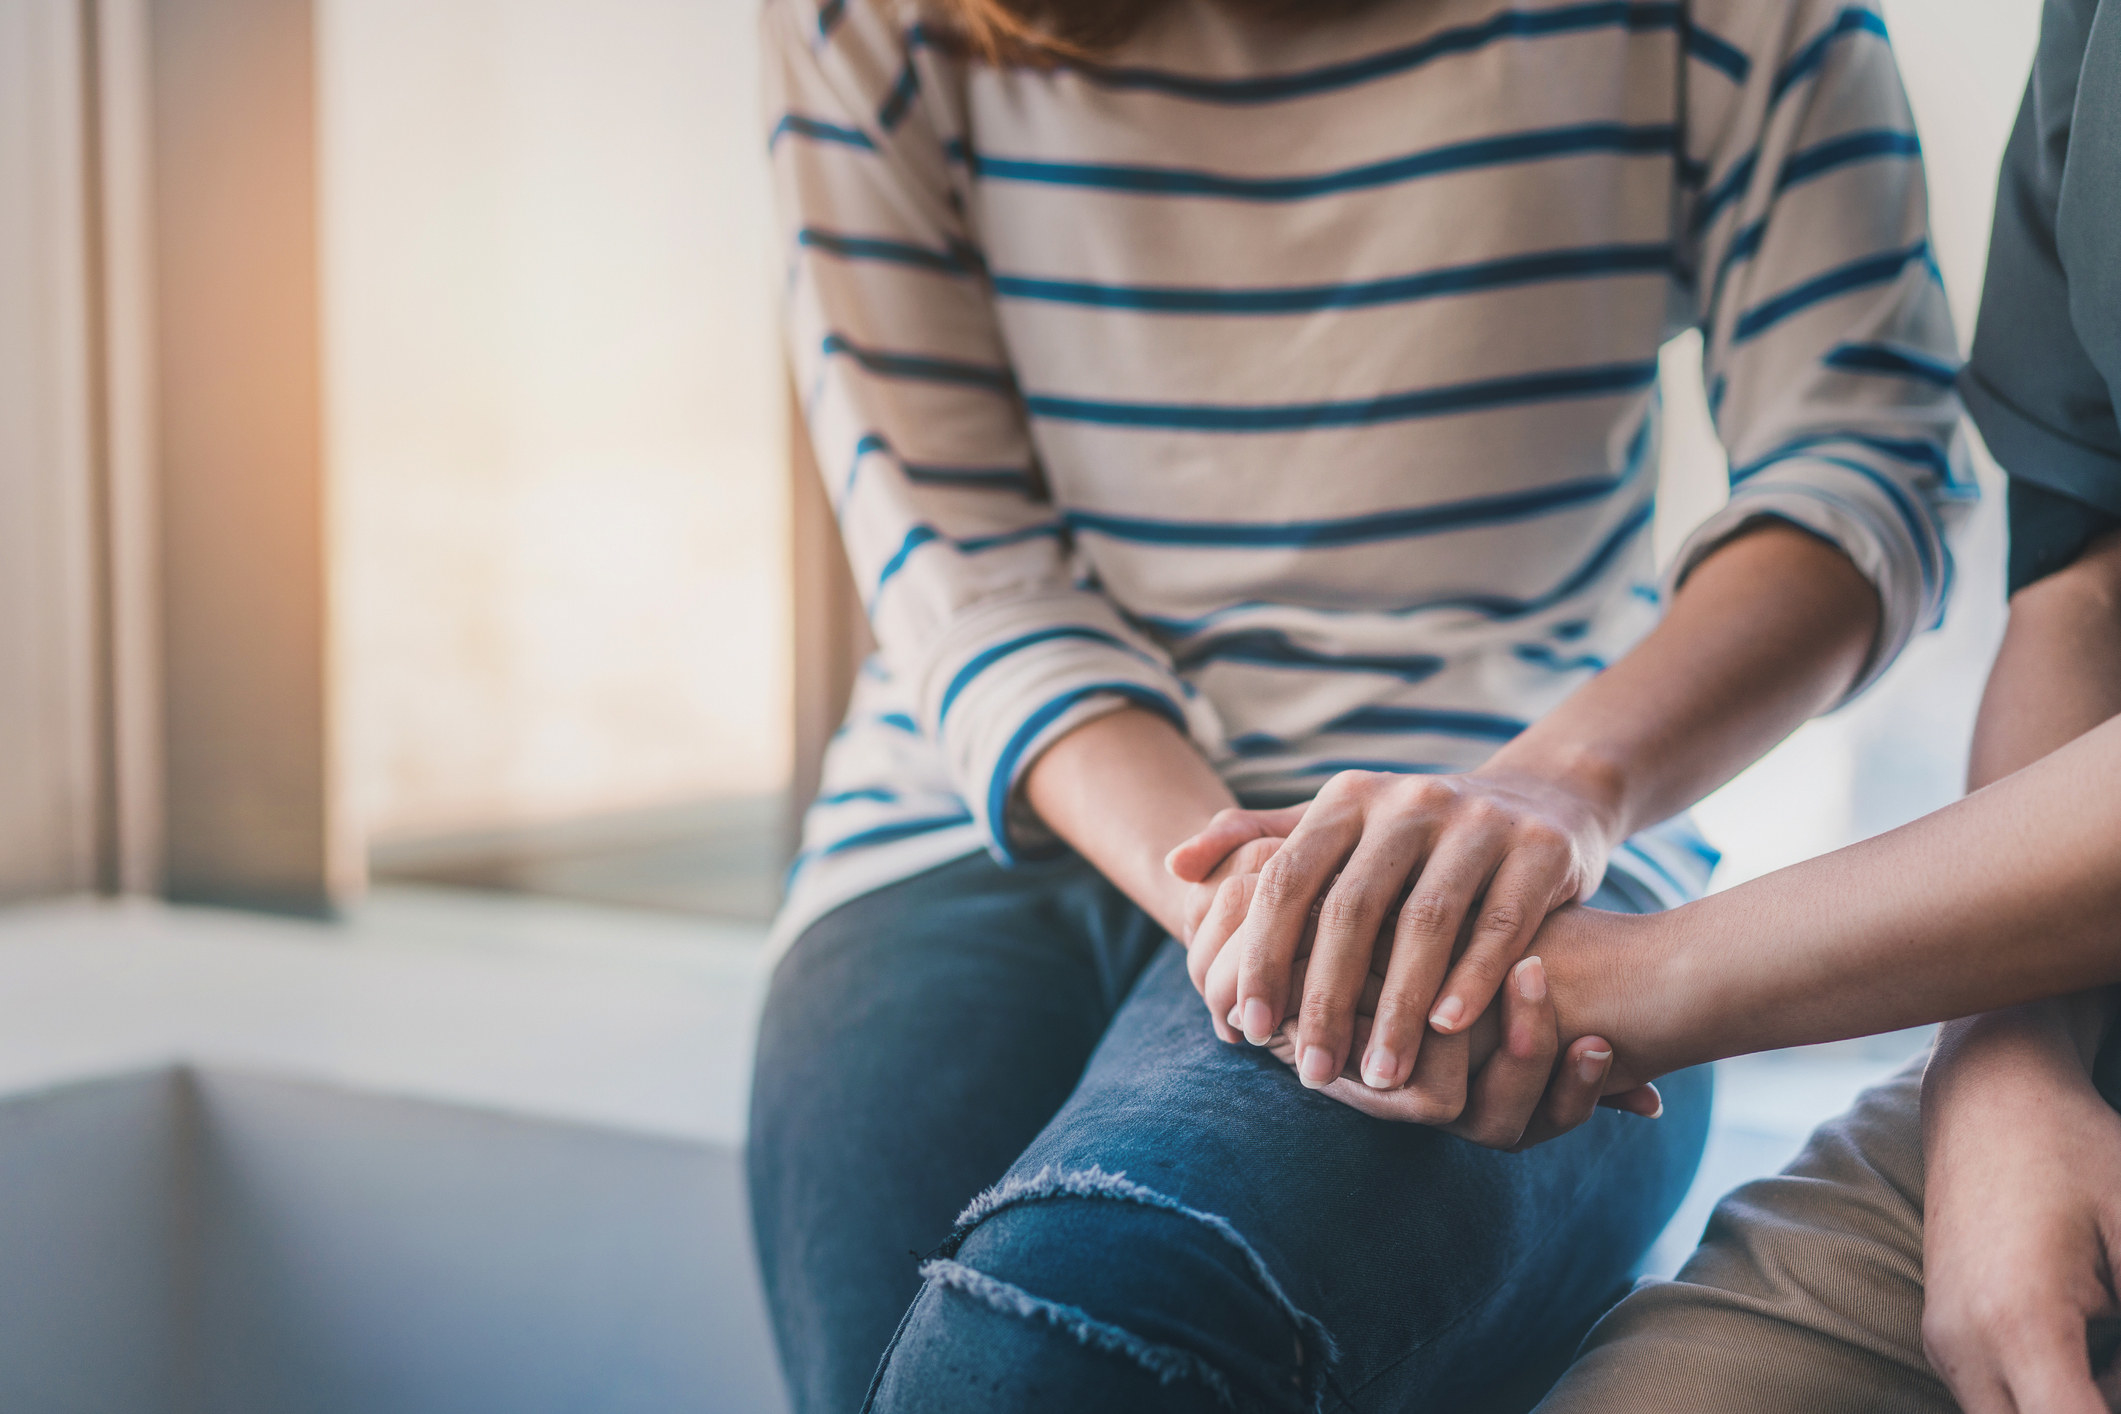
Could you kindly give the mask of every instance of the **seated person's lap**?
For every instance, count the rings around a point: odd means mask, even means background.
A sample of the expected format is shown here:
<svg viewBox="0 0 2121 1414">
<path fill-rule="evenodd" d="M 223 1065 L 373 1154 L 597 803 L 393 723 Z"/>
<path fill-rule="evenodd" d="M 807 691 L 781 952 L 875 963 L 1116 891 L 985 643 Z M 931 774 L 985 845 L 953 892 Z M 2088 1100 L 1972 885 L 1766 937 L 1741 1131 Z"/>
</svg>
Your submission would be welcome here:
<svg viewBox="0 0 2121 1414">
<path fill-rule="evenodd" d="M 1848 1113 L 1821 1127 L 1785 1172 L 1739 1187 L 1720 1202 L 1698 1249 L 1673 1281 L 1646 1284 L 1606 1316 L 1540 1414 L 1783 1414 L 1951 1414 L 1960 1407 L 1926 1362 L 1922 1340 L 1923 1291 L 1921 1061 L 1865 1093 Z"/>
<path fill-rule="evenodd" d="M 1266 1053 L 1217 1042 L 1174 944 L 1087 869 L 1016 877 L 969 859 L 849 905 L 810 930 L 782 966 L 762 1043 L 752 1162 L 761 1249 L 801 1409 L 853 1408 L 888 1329 L 918 1288 L 877 1386 L 877 1409 L 1214 1408 L 1359 1408 L 1529 1406 L 1682 1197 L 1706 1134 L 1707 1076 L 1672 1077 L 1663 1120 L 1604 1113 L 1572 1135 L 1519 1156 L 1487 1151 L 1429 1129 L 1374 1121 L 1308 1090 Z"/>
</svg>

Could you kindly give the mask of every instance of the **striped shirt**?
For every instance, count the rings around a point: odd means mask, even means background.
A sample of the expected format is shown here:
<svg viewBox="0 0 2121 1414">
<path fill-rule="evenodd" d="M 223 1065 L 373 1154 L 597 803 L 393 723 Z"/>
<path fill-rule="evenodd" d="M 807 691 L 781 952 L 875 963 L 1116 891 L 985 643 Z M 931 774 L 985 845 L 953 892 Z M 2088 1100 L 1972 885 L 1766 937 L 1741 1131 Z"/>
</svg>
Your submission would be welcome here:
<svg viewBox="0 0 2121 1414">
<path fill-rule="evenodd" d="M 1244 800 L 1303 798 L 1340 770 L 1466 771 L 1644 636 L 1676 577 L 1749 518 L 1779 516 L 1839 545 L 1878 589 L 1884 627 L 1858 691 L 1941 614 L 1951 570 L 1943 530 L 1972 492 L 1958 439 L 1957 344 L 1930 250 L 1920 147 L 1877 9 L 1841 0 L 1385 0 L 1348 18 L 1282 31 L 1195 0 L 1175 0 L 1098 66 L 998 68 L 967 60 L 889 0 L 767 0 L 764 22 L 771 153 L 788 252 L 787 324 L 800 400 L 877 639 L 808 819 L 778 937 L 858 894 L 983 847 L 1010 864 L 1060 851 L 1015 791 L 1039 751 L 1094 716 L 1131 702 L 1180 725 Z M 1732 466 L 1730 504 L 1698 529 L 1662 583 L 1651 562 L 1662 343 L 1699 327 L 1713 414 Z M 1702 890 L 1713 855 L 1682 820 L 1628 842 L 1613 862 L 1617 880 L 1668 906 Z"/>
</svg>

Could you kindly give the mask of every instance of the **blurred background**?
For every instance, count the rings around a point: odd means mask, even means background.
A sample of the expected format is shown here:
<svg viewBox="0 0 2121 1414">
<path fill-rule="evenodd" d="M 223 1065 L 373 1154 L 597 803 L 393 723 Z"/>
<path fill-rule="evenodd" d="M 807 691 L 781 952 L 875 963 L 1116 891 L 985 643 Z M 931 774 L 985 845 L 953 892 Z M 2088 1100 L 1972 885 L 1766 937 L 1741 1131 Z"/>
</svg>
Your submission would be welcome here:
<svg viewBox="0 0 2121 1414">
<path fill-rule="evenodd" d="M 736 1164 L 763 935 L 853 639 L 829 530 L 787 422 L 749 0 L 0 0 L 0 901 L 0 1199 L 0 1409 L 777 1409 L 743 1230 Z M 1698 812 L 1724 857 L 1718 888 L 1898 824 L 1957 795 L 1980 681 L 2002 626 L 1999 495 L 1962 537 L 1952 614 L 1857 705 L 1806 728 Z M 1930 162 L 1937 251 L 1964 338 L 1977 308 L 1996 168 L 2032 52 L 2039 0 L 1884 0 Z M 1726 1065 L 1710 1160 L 1651 1268 L 1675 1266 L 1717 1192 L 1784 1160 L 1808 1126 L 1924 1043 L 1913 1034 Z M 1724 472 L 1686 338 L 1667 351 L 1661 548 L 1721 502 Z"/>
</svg>

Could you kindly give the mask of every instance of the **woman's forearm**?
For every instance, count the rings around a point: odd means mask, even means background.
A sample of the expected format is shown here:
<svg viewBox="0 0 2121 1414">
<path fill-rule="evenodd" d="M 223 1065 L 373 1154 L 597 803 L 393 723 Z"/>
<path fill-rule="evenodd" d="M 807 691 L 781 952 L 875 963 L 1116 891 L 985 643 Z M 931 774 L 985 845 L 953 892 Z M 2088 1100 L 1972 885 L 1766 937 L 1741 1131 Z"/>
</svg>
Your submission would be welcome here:
<svg viewBox="0 0 2121 1414">
<path fill-rule="evenodd" d="M 1041 820 L 1169 931 L 1184 937 L 1184 903 L 1189 886 L 1166 871 L 1163 860 L 1174 847 L 1206 826 L 1216 812 L 1236 803 L 1231 791 L 1190 741 L 1160 715 L 1130 706 L 1098 718 L 1064 736 L 1045 751 L 1027 772 L 1021 789 Z"/>
<path fill-rule="evenodd" d="M 1781 521 L 1760 520 L 1714 551 L 1687 577 L 1664 620 L 1640 645 L 1497 753 L 1483 771 L 1519 772 L 1573 785 L 1606 808 L 1613 843 L 1679 812 L 1738 773 L 1797 727 L 1844 696 L 1872 652 L 1881 616 L 1876 591 L 1840 550 Z"/>
</svg>

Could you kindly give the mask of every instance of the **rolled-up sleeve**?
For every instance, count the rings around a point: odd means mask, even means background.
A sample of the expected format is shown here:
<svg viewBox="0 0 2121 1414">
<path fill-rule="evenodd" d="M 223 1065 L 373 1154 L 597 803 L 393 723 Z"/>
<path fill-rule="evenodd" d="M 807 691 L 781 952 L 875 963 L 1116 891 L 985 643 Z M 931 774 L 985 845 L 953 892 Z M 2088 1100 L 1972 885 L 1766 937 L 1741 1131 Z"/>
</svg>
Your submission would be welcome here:
<svg viewBox="0 0 2121 1414">
<path fill-rule="evenodd" d="M 1134 703 L 1204 740 L 1217 732 L 1210 710 L 1178 677 L 1164 653 L 1077 571 L 1067 525 L 1044 488 L 957 175 L 953 79 L 915 26 L 877 5 L 771 0 L 764 13 L 768 138 L 789 272 L 786 322 L 798 394 L 860 593 L 892 676 L 917 686 L 923 731 L 938 744 L 968 810 L 1005 861 L 1051 845 L 1035 821 L 1010 806 L 1021 775 L 1048 744 L 1095 716 Z"/>
<path fill-rule="evenodd" d="M 2121 12 L 2099 16 L 2097 0 L 2051 0 L 2039 55 L 2007 149 L 2000 182 L 1983 299 L 1972 355 L 1961 382 L 1967 404 L 1989 447 L 2012 480 L 2010 589 L 2014 591 L 2072 562 L 2092 538 L 2121 522 L 2121 425 L 2117 425 L 2114 384 L 2121 367 L 2121 262 L 2121 74 L 2105 71 L 2121 64 Z M 2105 54 L 2091 48 L 2103 38 Z"/>
<path fill-rule="evenodd" d="M 1951 577 L 1947 530 L 1976 498 L 1959 427 L 1958 344 L 1930 244 L 1921 149 L 1882 19 L 1872 5 L 1808 0 L 1794 5 L 1750 7 L 1767 32 L 1751 36 L 1749 78 L 1717 124 L 1686 222 L 1697 287 L 1711 409 L 1732 464 L 1728 505 L 1695 532 L 1671 568 L 1672 584 L 1739 529 L 1763 517 L 1791 522 L 1839 547 L 1876 588 L 1882 612 L 1878 641 L 1850 696 L 1874 683 L 1916 633 L 1940 622 Z"/>
</svg>

